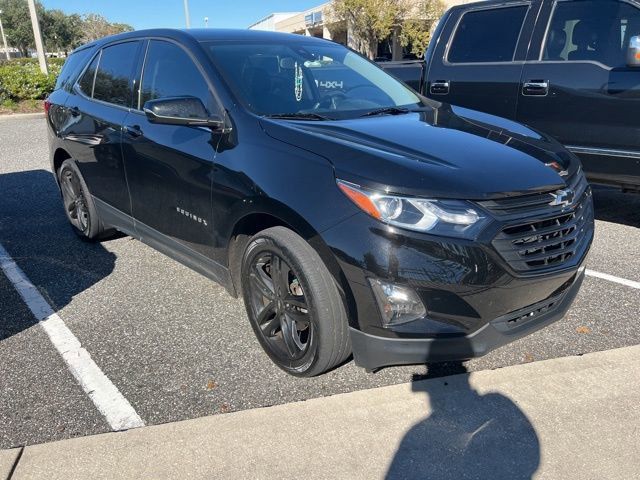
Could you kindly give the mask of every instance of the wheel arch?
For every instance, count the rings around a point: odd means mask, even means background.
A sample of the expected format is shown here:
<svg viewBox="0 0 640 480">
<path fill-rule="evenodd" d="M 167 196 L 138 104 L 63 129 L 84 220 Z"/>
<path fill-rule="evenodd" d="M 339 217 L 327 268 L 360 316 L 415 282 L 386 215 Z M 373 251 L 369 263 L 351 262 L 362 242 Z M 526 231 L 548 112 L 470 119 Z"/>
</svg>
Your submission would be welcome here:
<svg viewBox="0 0 640 480">
<path fill-rule="evenodd" d="M 63 148 L 59 146 L 54 153 L 53 158 L 53 172 L 57 180 L 57 173 L 65 160 L 72 158 L 70 154 Z"/>
<path fill-rule="evenodd" d="M 278 205 L 276 209 L 272 208 L 263 208 L 258 211 L 248 212 L 237 220 L 233 226 L 228 241 L 228 265 L 234 289 L 238 296 L 241 292 L 241 274 L 242 260 L 246 247 L 253 236 L 268 228 L 279 226 L 290 229 L 307 241 L 318 254 L 334 279 L 344 302 L 348 315 L 350 325 L 357 326 L 357 315 L 355 298 L 344 273 L 330 248 L 325 242 L 320 233 L 298 214 L 286 206 Z"/>
</svg>

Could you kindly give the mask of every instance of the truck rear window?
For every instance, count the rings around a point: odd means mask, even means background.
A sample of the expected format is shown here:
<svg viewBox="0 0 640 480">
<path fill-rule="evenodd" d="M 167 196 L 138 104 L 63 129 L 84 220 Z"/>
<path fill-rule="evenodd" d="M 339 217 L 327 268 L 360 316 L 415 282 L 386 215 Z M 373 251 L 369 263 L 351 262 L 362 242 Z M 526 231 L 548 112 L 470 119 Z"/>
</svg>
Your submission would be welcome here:
<svg viewBox="0 0 640 480">
<path fill-rule="evenodd" d="M 529 7 L 524 5 L 521 6 L 479 10 L 466 12 L 462 17 L 455 32 L 453 41 L 450 48 L 447 59 L 451 63 L 472 63 L 509 62 L 513 60 L 523 23 Z"/>
</svg>

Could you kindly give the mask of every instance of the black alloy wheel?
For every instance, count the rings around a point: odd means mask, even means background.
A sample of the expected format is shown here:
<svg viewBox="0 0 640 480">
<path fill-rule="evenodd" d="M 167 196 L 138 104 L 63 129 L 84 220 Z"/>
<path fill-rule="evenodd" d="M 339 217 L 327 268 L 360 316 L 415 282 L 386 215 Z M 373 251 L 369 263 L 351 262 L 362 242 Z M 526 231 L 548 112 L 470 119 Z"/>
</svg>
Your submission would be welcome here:
<svg viewBox="0 0 640 480">
<path fill-rule="evenodd" d="M 91 228 L 91 221 L 86 198 L 77 172 L 71 168 L 62 168 L 60 174 L 60 186 L 66 215 L 71 224 L 80 232 L 87 235 Z"/>
<path fill-rule="evenodd" d="M 250 240 L 244 254 L 242 266 L 242 292 L 250 322 L 262 347 L 276 365 L 292 375 L 306 377 L 318 375 L 333 368 L 346 360 L 351 352 L 346 311 L 336 283 L 318 254 L 305 240 L 289 229 L 282 227 L 273 227 L 259 233 Z"/>
<path fill-rule="evenodd" d="M 81 239 L 94 241 L 112 236 L 116 233 L 114 229 L 106 229 L 98 214 L 94 204 L 93 199 L 85 182 L 78 168 L 73 159 L 66 159 L 57 171 L 58 181 L 62 196 L 64 210 L 73 230 Z"/>
<path fill-rule="evenodd" d="M 270 344 L 272 353 L 278 357 L 280 361 L 284 362 L 300 360 L 312 343 L 313 337 L 313 326 L 303 289 L 298 278 L 287 263 L 278 254 L 271 252 L 266 252 L 253 260 L 249 277 L 251 293 L 251 307 L 253 311 L 263 339 Z"/>
</svg>

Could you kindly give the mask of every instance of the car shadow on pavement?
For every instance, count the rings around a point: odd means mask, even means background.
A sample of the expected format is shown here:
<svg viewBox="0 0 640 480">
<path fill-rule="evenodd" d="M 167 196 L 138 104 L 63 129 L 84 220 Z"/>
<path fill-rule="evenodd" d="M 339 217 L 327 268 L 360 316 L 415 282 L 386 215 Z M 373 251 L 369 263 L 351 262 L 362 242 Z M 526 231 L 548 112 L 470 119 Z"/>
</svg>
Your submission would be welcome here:
<svg viewBox="0 0 640 480">
<path fill-rule="evenodd" d="M 597 220 L 625 225 L 640 228 L 640 194 L 636 193 L 625 193 L 616 188 L 592 185 L 595 211 L 595 216 Z"/>
<path fill-rule="evenodd" d="M 72 301 L 74 297 L 109 275 L 113 270 L 115 263 L 115 255 L 105 249 L 102 244 L 85 242 L 73 233 L 64 213 L 59 192 L 52 173 L 45 170 L 33 170 L 0 175 L 0 243 L 56 312 Z M 13 292 L 3 292 L 0 288 L 0 341 L 27 329 L 36 323 L 35 317 L 24 311 L 24 307 L 12 305 L 17 297 Z M 22 313 L 14 314 L 20 308 Z M 2 285 L 10 285 L 8 281 Z"/>
<path fill-rule="evenodd" d="M 408 479 L 451 480 L 474 479 L 511 480 L 530 480 L 540 464 L 540 446 L 536 432 L 526 416 L 512 400 L 499 393 L 480 394 L 471 387 L 466 367 L 461 363 L 430 364 L 427 376 L 414 376 L 412 391 L 424 394 L 429 416 L 412 427 L 404 437 L 393 459 L 387 474 L 387 480 Z M 433 379 L 456 372 L 458 375 Z"/>
</svg>

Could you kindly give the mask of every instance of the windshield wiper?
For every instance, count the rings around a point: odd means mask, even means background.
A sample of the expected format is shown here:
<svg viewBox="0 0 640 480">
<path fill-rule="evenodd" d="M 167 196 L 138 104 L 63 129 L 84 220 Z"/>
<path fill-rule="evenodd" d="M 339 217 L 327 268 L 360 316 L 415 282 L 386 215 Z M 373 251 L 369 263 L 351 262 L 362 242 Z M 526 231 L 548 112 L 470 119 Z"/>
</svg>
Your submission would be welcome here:
<svg viewBox="0 0 640 480">
<path fill-rule="evenodd" d="M 295 113 L 285 113 L 273 114 L 265 115 L 265 117 L 275 119 L 285 119 L 308 120 L 313 120 L 322 121 L 331 120 L 330 118 L 319 114 L 315 113 L 293 112 Z"/>
<path fill-rule="evenodd" d="M 385 107 L 374 110 L 370 111 L 360 116 L 363 117 L 373 116 L 380 115 L 397 115 L 409 113 L 411 110 L 406 108 L 398 107 Z"/>
</svg>

